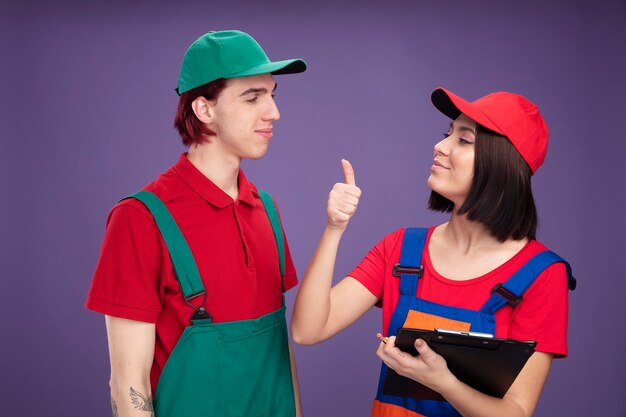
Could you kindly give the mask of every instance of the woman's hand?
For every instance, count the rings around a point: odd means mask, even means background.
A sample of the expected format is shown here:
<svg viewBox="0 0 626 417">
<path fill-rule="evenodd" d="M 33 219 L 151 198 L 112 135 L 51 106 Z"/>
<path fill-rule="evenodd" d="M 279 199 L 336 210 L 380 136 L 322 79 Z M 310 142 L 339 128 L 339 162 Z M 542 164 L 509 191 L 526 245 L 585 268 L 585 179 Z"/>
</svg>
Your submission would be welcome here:
<svg viewBox="0 0 626 417">
<path fill-rule="evenodd" d="M 396 336 L 386 338 L 386 343 L 382 340 L 377 351 L 377 355 L 384 361 L 387 366 L 395 371 L 400 375 L 414 380 L 438 392 L 440 392 L 446 385 L 453 384 L 456 378 L 449 370 L 446 362 L 444 358 L 435 352 L 421 339 L 415 340 L 415 347 L 419 354 L 415 357 L 395 347 Z"/>
<path fill-rule="evenodd" d="M 327 227 L 331 229 L 343 232 L 346 228 L 349 221 L 356 211 L 362 191 L 356 185 L 354 171 L 349 161 L 341 159 L 344 175 L 344 183 L 336 183 L 333 187 L 329 194 L 327 209 Z"/>
<path fill-rule="evenodd" d="M 414 380 L 440 393 L 463 417 L 531 417 L 534 413 L 538 399 L 548 374 L 552 360 L 552 355 L 542 352 L 535 352 L 531 357 L 503 398 L 492 397 L 478 391 L 461 382 L 449 371 L 445 359 L 430 349 L 425 341 L 416 339 L 415 346 L 419 354 L 415 357 L 395 347 L 395 336 L 383 339 L 380 335 L 381 342 L 376 354 L 392 369 L 401 375 Z"/>
<path fill-rule="evenodd" d="M 355 186 L 354 172 L 350 163 L 346 160 L 342 160 L 345 182 L 336 184 L 329 194 L 327 210 L 328 218 L 326 226 L 319 243 L 300 284 L 295 302 L 290 325 L 292 339 L 299 344 L 314 344 L 330 338 L 353 323 L 379 301 L 366 287 L 354 278 L 346 277 L 333 287 L 332 284 L 335 262 L 340 241 L 348 222 L 356 210 L 362 190 Z"/>
</svg>

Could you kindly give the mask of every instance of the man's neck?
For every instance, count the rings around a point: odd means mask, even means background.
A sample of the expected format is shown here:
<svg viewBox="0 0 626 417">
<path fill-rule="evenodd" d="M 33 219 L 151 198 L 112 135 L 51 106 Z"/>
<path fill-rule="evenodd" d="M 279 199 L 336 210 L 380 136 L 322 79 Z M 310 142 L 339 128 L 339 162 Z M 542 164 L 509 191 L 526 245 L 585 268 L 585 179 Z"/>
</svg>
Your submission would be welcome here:
<svg viewBox="0 0 626 417">
<path fill-rule="evenodd" d="M 238 177 L 241 160 L 240 158 L 225 158 L 220 154 L 211 149 L 211 147 L 204 144 L 190 147 L 187 156 L 188 160 L 204 175 L 235 201 L 238 197 Z"/>
</svg>

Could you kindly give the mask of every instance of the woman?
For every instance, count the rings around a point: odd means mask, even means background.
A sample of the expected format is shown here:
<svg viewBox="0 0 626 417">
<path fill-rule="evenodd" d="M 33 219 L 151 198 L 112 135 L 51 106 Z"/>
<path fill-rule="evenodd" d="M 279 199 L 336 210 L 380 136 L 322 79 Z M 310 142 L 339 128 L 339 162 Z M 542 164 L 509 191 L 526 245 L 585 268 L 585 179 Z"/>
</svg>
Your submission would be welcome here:
<svg viewBox="0 0 626 417">
<path fill-rule="evenodd" d="M 533 414 L 554 357 L 566 357 L 568 265 L 535 240 L 537 217 L 529 180 L 545 159 L 548 138 L 547 127 L 536 106 L 522 96 L 504 92 L 493 93 L 471 103 L 444 89 L 436 89 L 431 96 L 434 106 L 453 120 L 443 138 L 434 148 L 434 159 L 428 184 L 432 191 L 429 203 L 431 209 L 450 213 L 449 222 L 427 229 L 401 229 L 386 236 L 348 276 L 332 287 L 333 268 L 339 242 L 349 220 L 356 210 L 361 192 L 355 184 L 354 172 L 348 161 L 342 161 L 346 183 L 335 184 L 329 196 L 326 228 L 298 292 L 291 323 L 292 338 L 299 344 L 314 344 L 329 338 L 354 322 L 371 307 L 380 302 L 383 309 L 383 334 L 391 337 L 379 345 L 377 353 L 384 363 L 371 416 L 529 416 Z M 419 356 L 404 355 L 394 344 L 396 331 L 402 326 L 430 330 L 437 328 L 493 333 L 496 337 L 537 341 L 536 350 L 503 398 L 490 397 L 459 381 L 448 369 L 445 360 L 419 338 L 415 343 Z M 388 367 L 438 392 L 447 401 L 433 401 L 383 395 L 380 386 Z M 413 268 L 406 273 L 397 273 L 396 265 Z M 537 258 L 548 258 L 537 267 Z M 532 260 L 533 266 L 520 269 Z"/>
</svg>

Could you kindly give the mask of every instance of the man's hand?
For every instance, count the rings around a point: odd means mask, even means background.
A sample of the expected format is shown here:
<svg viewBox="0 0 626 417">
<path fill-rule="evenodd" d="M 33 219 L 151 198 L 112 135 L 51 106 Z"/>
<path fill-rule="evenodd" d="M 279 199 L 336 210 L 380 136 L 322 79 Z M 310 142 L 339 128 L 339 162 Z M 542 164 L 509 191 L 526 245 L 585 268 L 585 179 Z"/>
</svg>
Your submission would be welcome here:
<svg viewBox="0 0 626 417">
<path fill-rule="evenodd" d="M 356 211 L 362 191 L 356 185 L 354 171 L 349 161 L 342 159 L 341 162 L 344 174 L 344 182 L 335 184 L 329 194 L 327 209 L 327 226 L 335 230 L 344 231 L 350 219 Z"/>
</svg>

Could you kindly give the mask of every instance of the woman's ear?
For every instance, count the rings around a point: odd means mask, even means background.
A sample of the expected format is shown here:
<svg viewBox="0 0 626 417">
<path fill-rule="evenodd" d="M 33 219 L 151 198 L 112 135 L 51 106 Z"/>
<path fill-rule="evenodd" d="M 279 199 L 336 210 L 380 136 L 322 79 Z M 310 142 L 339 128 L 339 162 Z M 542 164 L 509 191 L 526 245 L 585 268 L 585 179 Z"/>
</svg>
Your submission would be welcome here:
<svg viewBox="0 0 626 417">
<path fill-rule="evenodd" d="M 192 109 L 197 118 L 202 122 L 206 124 L 212 124 L 214 117 L 214 110 L 215 102 L 210 101 L 203 97 L 197 97 L 191 104 Z"/>
</svg>

